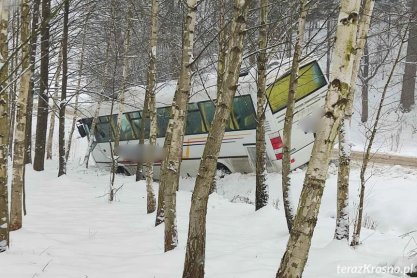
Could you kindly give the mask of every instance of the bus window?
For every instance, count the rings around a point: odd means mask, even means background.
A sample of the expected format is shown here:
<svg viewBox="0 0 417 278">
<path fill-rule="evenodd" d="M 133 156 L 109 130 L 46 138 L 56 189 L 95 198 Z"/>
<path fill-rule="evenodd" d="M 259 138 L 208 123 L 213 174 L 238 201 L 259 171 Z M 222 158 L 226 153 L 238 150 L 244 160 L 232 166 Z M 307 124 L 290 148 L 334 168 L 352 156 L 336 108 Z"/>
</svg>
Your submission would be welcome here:
<svg viewBox="0 0 417 278">
<path fill-rule="evenodd" d="M 207 131 L 204 123 L 202 119 L 201 114 L 196 103 L 191 103 L 189 104 L 188 105 L 188 109 L 186 123 L 186 128 L 185 133 L 186 135 L 199 134 L 206 133 Z"/>
<path fill-rule="evenodd" d="M 299 72 L 298 87 L 297 92 L 295 97 L 296 101 L 301 99 L 316 91 L 326 85 L 328 85 L 319 66 L 317 62 L 313 62 L 309 64 L 302 67 Z M 277 81 L 267 89 L 266 93 L 270 107 L 273 114 L 283 109 L 287 106 L 288 98 L 288 93 L 290 77 L 289 73 Z"/>
<path fill-rule="evenodd" d="M 142 131 L 142 112 L 140 112 L 140 114 L 137 112 L 131 112 L 133 113 L 129 113 L 130 120 L 132 128 L 134 132 L 138 138 L 139 139 L 141 135 Z M 149 138 L 149 133 L 150 127 L 149 122 L 149 118 L 145 119 L 145 139 Z"/>
<path fill-rule="evenodd" d="M 206 101 L 198 103 L 203 119 L 207 128 L 209 128 L 214 117 L 215 107 L 215 106 L 212 101 L 208 100 L 210 101 Z M 231 119 L 229 119 L 229 122 L 227 126 L 226 127 L 226 131 L 236 130 L 235 129 L 235 128 Z"/>
<path fill-rule="evenodd" d="M 158 128 L 157 137 L 165 137 L 166 132 L 168 125 L 168 124 L 170 117 L 170 111 L 171 111 L 170 107 L 163 107 L 157 109 L 157 122 Z"/>
<path fill-rule="evenodd" d="M 250 96 L 248 95 L 243 96 L 235 97 L 233 102 L 232 119 L 234 124 L 238 130 L 242 130 L 255 129 L 256 127 L 256 119 L 254 107 Z"/>
<path fill-rule="evenodd" d="M 96 126 L 96 136 L 95 136 L 98 143 L 110 142 L 110 134 L 111 133 L 110 126 L 108 122 L 101 122 L 99 118 L 99 121 Z"/>
<path fill-rule="evenodd" d="M 129 121 L 126 114 L 123 114 L 122 117 L 121 121 L 120 134 L 120 140 L 132 140 L 137 139 L 135 134 Z"/>
</svg>

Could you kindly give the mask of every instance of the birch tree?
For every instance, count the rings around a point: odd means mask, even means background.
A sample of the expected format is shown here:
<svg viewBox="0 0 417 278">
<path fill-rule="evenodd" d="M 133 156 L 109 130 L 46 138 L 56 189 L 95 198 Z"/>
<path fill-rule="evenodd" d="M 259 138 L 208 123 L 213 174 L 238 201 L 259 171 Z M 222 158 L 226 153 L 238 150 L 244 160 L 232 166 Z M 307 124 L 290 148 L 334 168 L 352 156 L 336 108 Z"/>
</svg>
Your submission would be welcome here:
<svg viewBox="0 0 417 278">
<path fill-rule="evenodd" d="M 267 57 L 267 49 L 268 31 L 267 33 L 268 25 L 268 12 L 269 0 L 260 0 L 260 17 L 259 38 L 258 42 L 259 52 L 257 60 L 257 114 L 256 137 L 256 186 L 255 209 L 258 210 L 267 205 L 268 201 L 268 188 L 266 182 L 266 156 L 265 133 L 265 113 L 266 97 L 265 99 L 266 83 Z"/>
<path fill-rule="evenodd" d="M 417 0 L 409 0 L 410 10 L 410 24 L 408 41 L 407 48 L 407 53 L 404 73 L 402 86 L 401 97 L 401 103 L 402 109 L 406 112 L 410 112 L 411 108 L 415 103 L 415 96 L 417 65 L 417 4 Z"/>
<path fill-rule="evenodd" d="M 353 109 L 353 104 L 357 78 L 359 72 L 361 59 L 363 55 L 366 43 L 374 5 L 374 0 L 365 0 L 362 4 L 360 16 L 358 24 L 356 44 L 356 56 L 355 54 L 352 70 L 352 76 L 350 84 L 351 93 L 349 94 L 348 103 L 346 107 L 344 120 L 342 119 L 338 135 L 339 143 L 339 162 L 337 186 L 337 208 L 336 225 L 334 238 L 338 240 L 349 240 L 349 187 L 350 165 L 351 145 L 349 136 L 349 132 Z"/>
<path fill-rule="evenodd" d="M 30 35 L 30 0 L 24 0 L 21 5 L 21 40 L 23 44 L 21 49 L 22 53 L 22 61 L 21 61 L 23 72 L 20 81 L 20 88 L 17 103 L 17 109 L 15 133 L 13 163 L 13 172 L 11 196 L 10 229 L 12 231 L 20 229 L 22 226 L 22 221 L 23 193 L 25 173 L 25 165 L 24 161 L 25 155 L 25 138 L 27 103 L 31 76 L 30 65 L 30 45 L 28 42 Z"/>
<path fill-rule="evenodd" d="M 151 5 L 151 30 L 149 52 L 150 58 L 148 68 L 148 74 L 146 92 L 149 96 L 149 102 L 147 103 L 150 122 L 150 127 L 149 144 L 152 153 L 155 148 L 157 136 L 157 115 L 155 99 L 156 77 L 156 53 L 157 49 L 158 27 L 158 17 L 159 5 L 158 0 L 152 0 Z M 153 170 L 154 158 L 151 152 L 147 155 L 146 172 L 147 201 L 147 213 L 151 213 L 155 211 L 156 202 L 153 187 Z"/>
<path fill-rule="evenodd" d="M 243 42 L 246 31 L 246 20 L 247 12 L 250 0 L 236 0 L 234 3 L 234 12 L 231 30 L 231 35 L 228 46 L 227 56 L 223 86 L 223 92 L 217 101 L 214 116 L 207 139 L 196 180 L 191 202 L 186 253 L 183 274 L 183 278 L 204 278 L 205 256 L 206 232 L 206 220 L 208 199 L 211 185 L 215 177 L 217 162 L 226 126 L 230 118 L 230 113 L 233 101 L 237 88 L 242 60 L 243 50 Z"/>
<path fill-rule="evenodd" d="M 9 122 L 9 107 L 7 83 L 8 79 L 8 68 L 7 64 L 8 54 L 7 38 L 8 18 L 8 8 L 2 0 L 0 6 L 0 252 L 5 251 L 9 245 L 9 225 L 8 190 L 8 154 Z"/>
<path fill-rule="evenodd" d="M 57 112 L 57 108 L 59 107 L 58 96 L 60 85 L 61 72 L 62 60 L 62 49 L 60 49 L 58 57 L 58 66 L 55 75 L 55 84 L 54 93 L 52 97 L 52 106 L 50 118 L 50 123 L 49 127 L 47 144 L 46 153 L 46 158 L 48 159 L 52 159 L 52 153 L 53 141 L 55 126 L 55 120 Z"/>
<path fill-rule="evenodd" d="M 196 20 L 197 0 L 187 0 L 185 4 L 186 10 L 186 15 L 184 23 L 183 40 L 183 46 L 180 75 L 171 109 L 172 114 L 168 124 L 165 141 L 171 144 L 164 144 L 166 156 L 163 164 L 160 185 L 164 190 L 164 195 L 163 199 L 164 203 L 165 239 L 165 252 L 173 249 L 177 246 L 178 242 L 176 222 L 176 191 L 178 186 L 180 171 L 180 161 L 182 153 L 183 139 L 188 100 L 190 95 L 191 85 L 191 64 L 193 57 L 194 35 Z"/>
<path fill-rule="evenodd" d="M 299 65 L 302 53 L 306 19 L 307 13 L 307 1 L 303 0 L 299 0 L 299 11 L 298 28 L 294 50 L 289 84 L 288 99 L 284 123 L 283 136 L 283 148 L 282 171 L 282 187 L 284 208 L 288 230 L 291 231 L 294 214 L 289 194 L 291 183 L 290 177 L 291 163 L 291 136 L 293 121 L 295 100 L 298 85 L 299 71 Z"/>
<path fill-rule="evenodd" d="M 342 0 L 340 4 L 340 10 L 336 32 L 336 39 L 333 50 L 330 74 L 330 83 L 327 94 L 324 110 L 320 125 L 313 148 L 298 206 L 287 247 L 276 276 L 277 278 L 288 277 L 301 277 L 307 260 L 315 225 L 316 225 L 330 160 L 330 156 L 339 128 L 341 122 L 345 114 L 345 110 L 349 100 L 350 86 L 355 50 L 356 35 L 359 16 L 360 0 Z"/>
</svg>

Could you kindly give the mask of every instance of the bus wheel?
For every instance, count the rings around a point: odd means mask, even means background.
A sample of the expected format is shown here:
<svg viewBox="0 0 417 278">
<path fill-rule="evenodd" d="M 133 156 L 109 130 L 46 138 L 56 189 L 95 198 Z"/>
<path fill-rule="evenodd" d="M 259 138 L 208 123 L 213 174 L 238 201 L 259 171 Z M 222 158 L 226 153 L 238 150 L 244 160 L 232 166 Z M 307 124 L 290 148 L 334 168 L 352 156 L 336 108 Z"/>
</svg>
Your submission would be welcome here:
<svg viewBox="0 0 417 278">
<path fill-rule="evenodd" d="M 117 172 L 115 173 L 120 174 L 127 176 L 131 176 L 130 172 L 124 167 L 122 166 L 118 166 L 117 171 Z"/>
<path fill-rule="evenodd" d="M 224 178 L 227 175 L 231 174 L 231 171 L 224 165 L 219 163 L 218 165 L 217 163 L 217 168 L 216 177 L 220 178 Z"/>
</svg>

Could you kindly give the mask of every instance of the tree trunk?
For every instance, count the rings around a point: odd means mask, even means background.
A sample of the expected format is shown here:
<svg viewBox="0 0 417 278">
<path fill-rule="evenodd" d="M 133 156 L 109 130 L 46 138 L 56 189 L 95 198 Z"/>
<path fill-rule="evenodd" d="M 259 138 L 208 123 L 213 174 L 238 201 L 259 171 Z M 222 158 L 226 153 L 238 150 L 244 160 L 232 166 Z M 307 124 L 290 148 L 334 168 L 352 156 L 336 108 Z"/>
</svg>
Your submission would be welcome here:
<svg viewBox="0 0 417 278">
<path fill-rule="evenodd" d="M 50 28 L 49 24 L 50 16 L 50 9 L 51 5 L 50 0 L 42 0 L 42 11 L 41 34 L 41 60 L 40 85 L 38 101 L 37 124 L 36 129 L 35 152 L 33 167 L 34 171 L 43 171 L 44 169 L 46 137 L 48 116 L 49 105 L 48 107 L 48 85 L 49 63 L 49 50 Z"/>
<path fill-rule="evenodd" d="M 58 58 L 58 65 L 57 70 L 55 76 L 55 87 L 54 94 L 52 97 L 52 106 L 50 118 L 49 132 L 48 133 L 47 148 L 46 153 L 47 159 L 52 159 L 52 153 L 53 141 L 55 122 L 57 107 L 59 107 L 58 96 L 60 81 L 61 74 L 62 58 L 62 48 L 60 48 L 60 50 Z"/>
<path fill-rule="evenodd" d="M 8 56 L 7 38 L 8 18 L 8 13 L 6 7 L 2 6 L 0 10 L 0 97 L 2 101 L 0 101 L 0 252 L 5 251 L 9 245 L 9 219 L 8 196 L 8 154 L 9 122 L 9 116 L 8 114 L 9 108 L 7 83 L 8 79 L 8 67 L 6 63 Z"/>
<path fill-rule="evenodd" d="M 21 63 L 23 71 L 20 82 L 20 91 L 18 97 L 16 123 L 13 162 L 13 174 L 11 196 L 10 229 L 12 231 L 20 229 L 22 226 L 22 220 L 23 194 L 25 171 L 25 165 L 24 161 L 25 151 L 25 137 L 27 102 L 29 91 L 29 86 L 31 77 L 30 64 L 30 44 L 25 42 L 22 46 L 22 61 Z M 21 9 L 21 41 L 24 42 L 28 40 L 30 36 L 30 0 L 26 0 L 22 2 Z"/>
<path fill-rule="evenodd" d="M 326 98 L 325 109 L 312 151 L 312 155 L 309 163 L 296 215 L 294 219 L 289 240 L 288 241 L 286 251 L 281 261 L 281 264 L 276 276 L 278 278 L 296 278 L 301 277 L 307 260 L 313 234 L 317 220 L 329 164 L 331 154 L 341 121 L 344 118 L 346 106 L 351 92 L 350 86 L 355 49 L 356 35 L 359 14 L 360 0 L 342 0 L 336 33 L 336 39 L 333 50 L 330 74 L 330 83 Z"/>
<path fill-rule="evenodd" d="M 150 44 L 148 74 L 146 91 L 149 96 L 148 110 L 150 121 L 150 128 L 149 143 L 152 153 L 156 145 L 157 133 L 157 115 L 155 99 L 156 77 L 156 57 L 158 33 L 158 19 L 159 5 L 158 0 L 152 0 L 151 13 L 151 27 Z M 154 158 L 151 152 L 148 152 L 146 167 L 147 172 L 146 175 L 147 199 L 147 213 L 155 212 L 156 206 L 155 196 L 153 188 L 153 170 Z"/>
<path fill-rule="evenodd" d="M 356 82 L 360 66 L 361 59 L 363 55 L 371 20 L 374 4 L 374 0 L 365 0 L 362 4 L 360 17 L 358 22 L 356 44 L 355 48 L 357 53 L 354 56 L 350 86 L 350 92 L 347 105 L 345 111 L 345 116 L 341 123 L 339 131 L 339 160 L 338 179 L 337 202 L 337 212 L 335 233 L 334 238 L 338 240 L 349 240 L 349 187 L 350 165 L 351 145 L 349 133 L 349 128 L 351 121 L 353 110 L 353 104 L 356 86 Z"/>
<path fill-rule="evenodd" d="M 189 220 L 189 227 L 185 261 L 183 274 L 183 278 L 204 278 L 206 233 L 206 219 L 207 209 L 210 187 L 215 177 L 217 161 L 225 131 L 225 128 L 230 118 L 230 113 L 233 101 L 237 88 L 243 53 L 243 41 L 246 31 L 246 18 L 248 7 L 250 1 L 236 0 L 234 6 L 234 14 L 231 29 L 231 35 L 228 47 L 228 55 L 225 69 L 226 73 L 224 78 L 223 93 L 218 99 L 214 116 L 200 164 L 194 190 L 192 196 Z"/>
<path fill-rule="evenodd" d="M 18 10 L 15 10 L 11 16 L 11 39 L 12 43 L 9 71 L 9 83 L 10 87 L 9 94 L 9 112 L 10 130 L 15 131 L 16 109 L 17 83 L 20 72 L 19 55 L 19 46 L 20 20 L 19 16 L 20 14 Z M 9 132 L 9 155 L 12 159 L 13 152 L 14 132 Z"/>
<path fill-rule="evenodd" d="M 301 58 L 303 47 L 306 17 L 307 15 L 306 0 L 300 0 L 299 3 L 300 9 L 299 11 L 298 28 L 292 63 L 290 79 L 289 83 L 288 100 L 284 122 L 283 137 L 283 148 L 282 171 L 282 187 L 284 208 L 288 230 L 291 231 L 292 227 L 292 223 L 294 216 L 293 208 L 290 199 L 290 190 L 291 182 L 290 178 L 291 166 L 291 136 L 293 121 L 294 108 L 296 99 L 295 98 L 298 86 L 299 70 L 299 65 Z"/>
<path fill-rule="evenodd" d="M 256 138 L 256 186 L 255 209 L 258 210 L 267 205 L 269 196 L 268 195 L 268 188 L 266 182 L 266 156 L 265 133 L 265 109 L 266 99 L 265 95 L 266 85 L 267 55 L 267 50 L 268 20 L 269 0 L 260 0 L 260 20 L 259 39 L 258 43 L 259 51 L 257 65 L 258 69 L 257 84 L 257 115 Z"/>
<path fill-rule="evenodd" d="M 360 173 L 360 177 L 361 185 L 359 197 L 358 211 L 355 222 L 354 227 L 354 233 L 353 231 L 351 246 L 356 246 L 360 244 L 360 236 L 362 225 L 365 195 L 365 188 L 366 180 L 365 175 L 371 154 L 372 147 L 378 128 L 379 121 L 381 117 L 382 109 L 384 106 L 385 97 L 392 79 L 394 75 L 396 67 L 401 59 L 401 53 L 404 45 L 405 35 L 404 35 L 401 41 L 399 49 L 396 58 L 394 62 L 387 80 L 384 87 L 381 97 L 377 111 L 371 133 L 366 150 L 364 154 L 363 160 Z"/>
<path fill-rule="evenodd" d="M 26 115 L 27 117 L 27 122 L 25 132 L 25 164 L 28 164 L 32 162 L 31 154 L 32 148 L 32 122 L 33 106 L 34 84 L 34 76 L 36 59 L 37 45 L 38 32 L 37 27 L 38 29 L 39 15 L 39 7 L 42 0 L 34 0 L 33 2 L 31 32 L 30 45 L 31 49 L 30 64 L 31 78 L 29 87 L 29 91 L 27 107 Z"/>
<path fill-rule="evenodd" d="M 369 65 L 370 67 L 369 60 L 369 54 L 367 44 L 365 45 L 364 54 L 364 59 L 362 85 L 362 91 L 361 95 L 362 97 L 361 122 L 364 123 L 368 121 L 369 114 L 368 110 L 368 103 L 369 97 L 368 99 L 369 87 Z"/>
<path fill-rule="evenodd" d="M 401 95 L 401 106 L 404 112 L 409 112 L 415 103 L 414 94 L 415 96 L 417 65 L 417 19 L 416 21 L 417 13 L 417 0 L 409 0 L 411 9 L 410 22 L 409 34 L 408 39 L 406 59 L 403 80 Z"/>
<path fill-rule="evenodd" d="M 65 144 L 65 124 L 66 104 L 67 100 L 66 98 L 67 94 L 68 74 L 68 24 L 69 18 L 70 0 L 65 0 L 64 5 L 63 35 L 62 44 L 62 84 L 61 97 L 59 113 L 59 162 L 58 177 L 66 174 Z"/>
<path fill-rule="evenodd" d="M 163 167 L 161 170 L 163 179 L 159 181 L 164 190 L 165 236 L 165 252 L 174 249 L 178 243 L 176 223 L 176 192 L 178 184 L 180 172 L 180 162 L 182 154 L 183 140 L 186 113 L 187 109 L 188 99 L 190 95 L 191 85 L 191 64 L 193 55 L 194 37 L 194 33 L 196 21 L 197 0 L 187 0 L 186 5 L 187 13 L 184 24 L 182 60 L 181 65 L 180 76 L 178 82 L 172 107 L 172 114 L 168 124 L 166 136 L 170 143 L 165 150 L 166 156 Z"/>
</svg>

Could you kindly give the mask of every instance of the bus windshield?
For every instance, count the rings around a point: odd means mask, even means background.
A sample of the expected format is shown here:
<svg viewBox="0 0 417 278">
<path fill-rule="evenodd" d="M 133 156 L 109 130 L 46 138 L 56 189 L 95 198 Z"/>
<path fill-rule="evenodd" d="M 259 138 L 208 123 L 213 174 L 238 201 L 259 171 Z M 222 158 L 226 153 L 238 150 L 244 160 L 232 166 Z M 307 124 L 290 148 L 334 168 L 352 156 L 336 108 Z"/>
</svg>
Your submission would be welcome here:
<svg viewBox="0 0 417 278">
<path fill-rule="evenodd" d="M 295 100 L 298 101 L 316 91 L 321 88 L 327 84 L 326 80 L 317 62 L 312 62 L 300 68 L 299 72 L 298 85 Z M 288 100 L 288 94 L 290 78 L 290 73 L 288 73 L 278 80 L 269 87 L 266 92 L 267 97 L 272 113 L 276 113 L 283 109 L 287 106 Z"/>
</svg>

